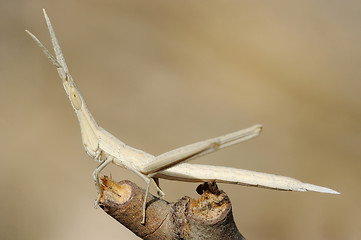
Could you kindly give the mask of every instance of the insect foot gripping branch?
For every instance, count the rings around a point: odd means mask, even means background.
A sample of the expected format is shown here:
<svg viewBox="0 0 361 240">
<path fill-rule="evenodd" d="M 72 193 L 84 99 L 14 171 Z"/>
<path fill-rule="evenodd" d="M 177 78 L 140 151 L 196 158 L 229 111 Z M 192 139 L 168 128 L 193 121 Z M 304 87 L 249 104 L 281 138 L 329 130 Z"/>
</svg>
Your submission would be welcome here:
<svg viewBox="0 0 361 240">
<path fill-rule="evenodd" d="M 141 222 L 145 225 L 146 215 L 145 217 L 147 197 L 149 192 L 150 183 L 153 182 L 159 193 L 164 195 L 159 186 L 159 178 L 181 181 L 192 182 L 200 182 L 212 180 L 220 182 L 250 186 L 254 186 L 278 190 L 301 191 L 315 191 L 325 193 L 339 194 L 331 189 L 301 182 L 292 178 L 240 169 L 225 167 L 184 163 L 186 162 L 216 151 L 253 138 L 259 135 L 262 129 L 262 125 L 257 125 L 222 136 L 213 138 L 184 146 L 157 156 L 152 155 L 143 151 L 128 146 L 98 125 L 87 106 L 86 102 L 79 90 L 70 74 L 61 49 L 50 21 L 44 9 L 43 11 L 49 31 L 56 58 L 45 47 L 33 34 L 26 30 L 26 31 L 36 42 L 52 63 L 56 67 L 66 93 L 75 112 L 79 122 L 83 145 L 86 152 L 90 157 L 101 163 L 93 174 L 98 193 L 96 204 L 97 205 L 100 198 L 100 192 L 101 188 L 99 178 L 99 174 L 108 164 L 113 163 L 119 166 L 127 169 L 135 173 L 145 181 L 147 185 L 145 197 L 143 203 L 143 217 Z"/>
</svg>

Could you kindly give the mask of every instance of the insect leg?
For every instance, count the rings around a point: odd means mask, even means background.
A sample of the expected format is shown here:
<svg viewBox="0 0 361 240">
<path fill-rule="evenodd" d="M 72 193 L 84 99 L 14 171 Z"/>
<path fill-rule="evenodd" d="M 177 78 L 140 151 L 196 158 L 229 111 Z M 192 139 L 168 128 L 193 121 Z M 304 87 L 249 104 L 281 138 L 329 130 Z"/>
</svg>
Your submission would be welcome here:
<svg viewBox="0 0 361 240">
<path fill-rule="evenodd" d="M 96 209 L 98 206 L 101 195 L 101 190 L 99 178 L 99 174 L 107 165 L 113 161 L 113 159 L 114 158 L 110 157 L 106 159 L 95 169 L 95 170 L 92 175 L 93 175 L 93 179 L 95 182 L 97 190 L 97 197 L 94 204 Z"/>
<path fill-rule="evenodd" d="M 164 198 L 165 196 L 165 194 L 160 187 L 159 182 L 159 178 L 155 177 L 152 177 L 151 179 L 157 189 L 157 194 L 160 199 Z"/>
<path fill-rule="evenodd" d="M 148 163 L 141 169 L 144 174 L 149 174 L 161 171 L 162 170 L 167 169 L 182 162 L 192 160 L 196 158 L 200 157 L 206 154 L 214 152 L 218 150 L 255 137 L 258 136 L 262 129 L 262 125 L 256 125 L 251 127 L 219 137 L 213 138 L 184 146 L 162 154 L 156 157 L 155 160 Z"/>
</svg>

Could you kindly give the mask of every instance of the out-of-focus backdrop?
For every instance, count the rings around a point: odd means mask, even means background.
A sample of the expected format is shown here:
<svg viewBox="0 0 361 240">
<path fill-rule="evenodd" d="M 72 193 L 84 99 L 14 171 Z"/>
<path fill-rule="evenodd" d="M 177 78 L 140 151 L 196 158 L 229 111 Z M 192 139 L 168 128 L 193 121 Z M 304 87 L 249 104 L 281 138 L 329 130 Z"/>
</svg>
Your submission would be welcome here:
<svg viewBox="0 0 361 240">
<path fill-rule="evenodd" d="M 182 145 L 228 133 L 259 123 L 264 125 L 264 132 L 256 139 L 196 160 L 197 163 L 228 166 L 284 175 L 340 191 L 343 195 L 283 192 L 221 184 L 220 188 L 226 191 L 232 200 L 235 219 L 240 230 L 247 239 L 287 240 L 316 239 L 361 239 L 361 65 L 361 4 L 357 1 L 170 1 L 163 0 L 142 1 L 0 1 L 0 119 L 1 129 L 0 200 L 0 239 L 54 240 L 67 239 L 138 239 L 134 235 L 98 209 L 92 208 L 96 193 L 91 174 L 97 164 L 87 156 L 82 148 L 78 123 L 62 87 L 55 68 L 23 30 L 28 29 L 41 39 L 47 47 L 52 47 L 42 12 L 43 6 L 51 18 L 71 72 L 99 124 L 128 144 L 156 155 Z M 185 195 L 197 197 L 195 190 L 197 184 L 163 181 L 161 183 L 169 201 L 174 201 Z M 118 180 L 129 179 L 145 185 L 137 176 L 121 168 L 111 167 L 104 171 Z"/>
</svg>

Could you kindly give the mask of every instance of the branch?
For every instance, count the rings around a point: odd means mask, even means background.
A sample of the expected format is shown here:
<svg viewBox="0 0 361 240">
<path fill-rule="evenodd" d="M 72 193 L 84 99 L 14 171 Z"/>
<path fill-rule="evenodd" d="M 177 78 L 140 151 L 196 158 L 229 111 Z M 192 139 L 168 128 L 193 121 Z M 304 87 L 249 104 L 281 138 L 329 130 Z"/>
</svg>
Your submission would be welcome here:
<svg viewBox="0 0 361 240">
<path fill-rule="evenodd" d="M 218 189 L 217 185 L 213 182 L 207 182 L 198 186 L 197 191 L 201 196 L 197 201 L 186 196 L 174 203 L 170 203 L 166 201 L 149 194 L 146 211 L 146 225 L 141 225 L 142 215 L 142 207 L 145 191 L 133 183 L 127 180 L 116 183 L 106 176 L 102 178 L 102 196 L 100 200 L 100 206 L 104 211 L 141 238 L 149 240 L 178 239 L 215 239 L 219 240 L 234 239 L 246 240 L 239 232 L 234 222 L 230 200 L 224 192 Z"/>
</svg>

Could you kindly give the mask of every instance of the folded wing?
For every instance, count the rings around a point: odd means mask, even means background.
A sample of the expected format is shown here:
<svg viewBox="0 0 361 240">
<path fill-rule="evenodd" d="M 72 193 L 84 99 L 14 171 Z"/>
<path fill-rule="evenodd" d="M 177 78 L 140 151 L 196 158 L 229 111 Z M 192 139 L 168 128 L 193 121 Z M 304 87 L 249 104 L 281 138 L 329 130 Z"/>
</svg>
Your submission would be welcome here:
<svg viewBox="0 0 361 240">
<path fill-rule="evenodd" d="M 248 170 L 219 166 L 183 163 L 163 171 L 155 176 L 171 180 L 180 180 L 188 182 L 201 182 L 213 180 L 220 183 L 227 183 L 266 188 L 278 190 L 293 191 L 299 191 L 303 192 L 307 191 L 311 191 L 334 194 L 338 194 L 340 193 L 329 188 L 319 186 L 307 183 L 304 183 L 298 180 L 288 177 L 265 173 Z"/>
</svg>

